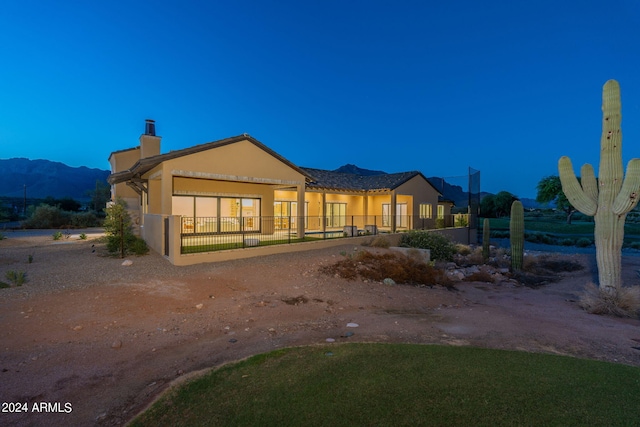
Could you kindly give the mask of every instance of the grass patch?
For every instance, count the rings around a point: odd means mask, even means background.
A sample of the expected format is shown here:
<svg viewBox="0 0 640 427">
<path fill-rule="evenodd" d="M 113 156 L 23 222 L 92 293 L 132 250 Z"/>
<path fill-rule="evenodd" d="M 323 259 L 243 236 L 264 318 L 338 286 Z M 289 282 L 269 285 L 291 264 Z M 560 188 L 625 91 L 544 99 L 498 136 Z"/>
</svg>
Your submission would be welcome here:
<svg viewBox="0 0 640 427">
<path fill-rule="evenodd" d="M 566 224 L 566 221 L 548 218 L 530 218 L 525 218 L 525 229 L 529 231 L 544 232 L 548 233 L 574 235 L 589 234 L 594 234 L 594 222 L 590 221 L 573 221 L 572 224 Z M 509 230 L 509 218 L 490 218 L 490 230 Z M 636 235 L 640 235 L 640 224 L 625 222 L 625 234 Z"/>
<path fill-rule="evenodd" d="M 462 347 L 396 344 L 329 345 L 283 349 L 255 356 L 241 362 L 220 368 L 169 393 L 133 422 L 131 426 L 193 426 L 208 425 L 241 426 L 344 426 L 365 425 L 388 426 L 441 425 L 478 426 L 553 425 L 573 426 L 596 425 L 635 425 L 640 417 L 638 390 L 640 386 L 640 368 L 552 355 Z"/>
</svg>

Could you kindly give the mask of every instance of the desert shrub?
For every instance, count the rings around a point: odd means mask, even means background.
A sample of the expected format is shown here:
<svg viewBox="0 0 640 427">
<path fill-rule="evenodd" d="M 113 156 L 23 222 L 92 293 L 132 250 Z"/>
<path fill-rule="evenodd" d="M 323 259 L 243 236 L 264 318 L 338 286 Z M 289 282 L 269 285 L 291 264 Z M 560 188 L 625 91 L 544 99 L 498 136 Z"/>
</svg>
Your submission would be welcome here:
<svg viewBox="0 0 640 427">
<path fill-rule="evenodd" d="M 120 252 L 122 256 L 129 253 L 133 253 L 137 255 L 142 255 L 148 253 L 148 248 L 144 240 L 134 235 L 132 231 L 131 220 L 126 208 L 126 203 L 120 199 L 105 209 L 107 215 L 104 222 L 104 227 L 107 239 L 107 250 L 112 253 Z"/>
<path fill-rule="evenodd" d="M 477 282 L 494 283 L 495 279 L 494 278 L 489 272 L 481 270 L 481 271 L 476 272 L 471 274 L 463 279 L 463 281 L 473 282 Z"/>
<path fill-rule="evenodd" d="M 390 244 L 389 239 L 383 236 L 377 236 L 370 242 L 370 246 L 375 247 L 386 248 L 390 248 Z"/>
<path fill-rule="evenodd" d="M 0 287 L 5 288 L 12 286 L 22 286 L 27 280 L 27 273 L 22 271 L 16 271 L 10 270 L 5 273 L 5 276 L 9 283 L 0 282 Z"/>
<path fill-rule="evenodd" d="M 526 286 L 536 288 L 558 280 L 562 277 L 559 273 L 568 272 L 572 272 L 584 269 L 584 265 L 565 256 L 549 256 L 546 255 L 538 257 L 530 256 L 524 258 L 522 271 L 514 272 L 513 278 Z"/>
<path fill-rule="evenodd" d="M 584 294 L 580 298 L 579 305 L 588 312 L 594 314 L 601 314 L 612 315 L 620 317 L 637 317 L 640 310 L 640 286 L 624 287 L 608 291 L 601 289 L 592 283 L 586 285 Z"/>
<path fill-rule="evenodd" d="M 70 212 L 64 211 L 57 207 L 45 204 L 41 204 L 40 206 L 36 207 L 31 216 L 23 222 L 23 227 L 28 228 L 42 229 L 51 228 L 58 228 L 68 226 L 71 224 L 71 218 L 72 214 Z"/>
<path fill-rule="evenodd" d="M 585 238 L 581 238 L 576 241 L 576 246 L 582 248 L 591 246 L 593 243 L 591 239 Z"/>
<path fill-rule="evenodd" d="M 420 248 L 421 249 L 429 249 L 431 253 L 431 259 L 434 260 L 451 261 L 456 251 L 455 245 L 445 236 L 438 233 L 415 230 L 402 234 L 400 246 Z"/>
<path fill-rule="evenodd" d="M 354 280 L 358 278 L 381 282 L 387 279 L 392 279 L 395 283 L 430 286 L 436 285 L 451 286 L 451 282 L 441 270 L 416 258 L 393 253 L 373 254 L 367 251 L 362 251 L 353 257 L 346 257 L 331 265 L 321 267 L 320 271 L 325 274 L 334 275 L 349 280 Z"/>
<path fill-rule="evenodd" d="M 80 241 L 81 240 L 85 240 L 87 239 L 87 235 L 85 233 L 81 233 L 79 236 Z"/>
<path fill-rule="evenodd" d="M 53 240 L 60 240 L 63 236 L 62 232 L 58 231 L 55 231 L 52 236 Z"/>
<path fill-rule="evenodd" d="M 510 236 L 510 234 L 508 230 L 491 230 L 490 235 L 490 237 L 497 238 L 509 238 Z"/>
<path fill-rule="evenodd" d="M 128 248 L 133 254 L 138 255 L 144 255 L 148 253 L 149 249 L 146 243 L 142 238 L 135 236 L 134 235 L 134 239 L 128 244 Z"/>
<path fill-rule="evenodd" d="M 460 216 L 455 216 L 455 220 L 454 223 L 456 227 L 467 227 L 468 225 L 468 219 L 466 215 L 458 215 Z"/>
<path fill-rule="evenodd" d="M 549 244 L 551 245 L 556 243 L 555 238 L 545 233 L 529 232 L 525 232 L 525 240 L 534 243 Z"/>
<path fill-rule="evenodd" d="M 477 247 L 472 253 L 467 256 L 467 260 L 469 264 L 474 265 L 479 265 L 484 264 L 486 260 L 484 259 L 482 247 Z"/>
<path fill-rule="evenodd" d="M 101 221 L 94 212 L 80 212 L 78 213 L 74 213 L 71 217 L 71 223 L 74 227 L 81 228 L 93 227 L 97 227 L 101 225 Z"/>
<path fill-rule="evenodd" d="M 468 245 L 460 244 L 455 245 L 455 246 L 457 253 L 464 256 L 468 255 L 472 253 L 472 248 Z"/>
<path fill-rule="evenodd" d="M 573 246 L 575 243 L 573 239 L 569 238 L 564 238 L 559 241 L 559 244 L 563 246 Z"/>
</svg>

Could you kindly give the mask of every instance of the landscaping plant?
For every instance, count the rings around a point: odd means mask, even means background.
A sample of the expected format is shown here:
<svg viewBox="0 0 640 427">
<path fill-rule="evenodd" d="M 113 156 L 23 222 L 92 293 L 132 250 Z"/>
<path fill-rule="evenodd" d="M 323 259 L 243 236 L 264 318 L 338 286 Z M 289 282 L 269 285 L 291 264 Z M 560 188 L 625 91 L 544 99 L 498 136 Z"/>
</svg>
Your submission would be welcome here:
<svg viewBox="0 0 640 427">
<path fill-rule="evenodd" d="M 510 227 L 511 262 L 511 267 L 513 271 L 518 271 L 522 269 L 524 248 L 524 212 L 522 203 L 519 201 L 514 201 L 511 206 Z"/>
<path fill-rule="evenodd" d="M 445 236 L 439 233 L 419 230 L 413 230 L 402 234 L 400 246 L 417 248 L 430 250 L 430 255 L 432 260 L 441 261 L 451 261 L 456 253 L 456 248 L 452 241 Z"/>
<path fill-rule="evenodd" d="M 640 159 L 633 159 L 628 163 L 626 178 L 623 173 L 622 158 L 621 112 L 620 89 L 617 81 L 609 80 L 604 84 L 602 107 L 603 113 L 599 173 L 598 179 L 596 179 L 593 166 L 586 164 L 581 167 L 581 181 L 576 177 L 570 160 L 567 156 L 560 157 L 558 166 L 562 188 L 570 203 L 583 214 L 594 217 L 595 223 L 594 232 L 600 291 L 612 294 L 618 293 L 622 287 L 621 270 L 621 250 L 623 244 L 625 217 L 637 205 L 640 189 Z"/>
<path fill-rule="evenodd" d="M 132 233 L 131 219 L 127 211 L 125 202 L 120 199 L 105 209 L 106 216 L 104 223 L 104 227 L 107 238 L 107 250 L 112 253 L 119 252 L 121 257 L 124 257 L 126 253 L 134 253 L 137 255 L 142 255 L 148 252 L 148 248 L 145 241 Z"/>
</svg>

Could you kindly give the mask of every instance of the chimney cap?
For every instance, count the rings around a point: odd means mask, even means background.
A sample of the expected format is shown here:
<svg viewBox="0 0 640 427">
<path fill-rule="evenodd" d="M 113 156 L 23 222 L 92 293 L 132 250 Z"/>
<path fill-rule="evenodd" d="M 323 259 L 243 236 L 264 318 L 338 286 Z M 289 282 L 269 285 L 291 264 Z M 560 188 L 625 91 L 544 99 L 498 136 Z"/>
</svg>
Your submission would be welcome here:
<svg viewBox="0 0 640 427">
<path fill-rule="evenodd" d="M 155 127 L 155 120 L 149 119 L 145 119 L 145 130 L 144 135 L 156 136 Z"/>
</svg>

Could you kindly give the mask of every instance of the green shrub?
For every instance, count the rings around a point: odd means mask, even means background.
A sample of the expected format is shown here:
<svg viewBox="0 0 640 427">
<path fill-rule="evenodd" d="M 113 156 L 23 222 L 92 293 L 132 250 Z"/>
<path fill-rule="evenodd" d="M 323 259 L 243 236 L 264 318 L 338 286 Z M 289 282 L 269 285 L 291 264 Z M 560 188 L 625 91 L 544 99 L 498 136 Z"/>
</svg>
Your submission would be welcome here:
<svg viewBox="0 0 640 427">
<path fill-rule="evenodd" d="M 132 231 L 131 220 L 126 208 L 126 203 L 120 199 L 104 210 L 107 215 L 104 224 L 105 231 L 107 239 L 107 250 L 112 253 L 120 252 L 121 256 L 132 253 L 139 255 L 147 254 L 149 250 L 144 240 L 134 235 Z"/>
<path fill-rule="evenodd" d="M 635 249 L 640 249 L 640 242 L 634 241 L 636 242 L 631 242 L 629 245 L 630 248 Z"/>
<path fill-rule="evenodd" d="M 134 238 L 128 245 L 128 250 L 129 250 L 136 255 L 144 255 L 148 253 L 149 249 L 144 239 L 138 237 L 134 237 Z"/>
<path fill-rule="evenodd" d="M 9 282 L 15 286 L 22 286 L 26 281 L 26 272 L 20 271 L 16 271 L 10 270 L 12 271 L 7 271 L 5 275 L 6 279 L 10 281 Z"/>
<path fill-rule="evenodd" d="M 57 231 L 52 235 L 54 241 L 55 240 L 60 240 L 63 236 L 62 232 L 58 231 Z"/>
<path fill-rule="evenodd" d="M 81 233 L 79 236 L 80 241 L 81 240 L 85 240 L 87 239 L 87 235 L 85 233 Z"/>
<path fill-rule="evenodd" d="M 402 234 L 400 246 L 412 247 L 431 250 L 431 260 L 438 260 L 451 261 L 456 253 L 456 246 L 445 236 L 441 234 L 433 232 L 414 230 Z"/>
<path fill-rule="evenodd" d="M 573 239 L 569 238 L 565 238 L 559 241 L 560 245 L 565 246 L 573 246 L 575 243 Z"/>
<path fill-rule="evenodd" d="M 532 243 L 537 243 L 553 245 L 556 244 L 556 239 L 552 236 L 548 234 L 544 233 L 534 232 L 525 232 L 525 240 Z"/>
<path fill-rule="evenodd" d="M 496 238 L 509 238 L 510 236 L 510 234 L 508 230 L 491 230 L 490 235 L 491 237 Z"/>
<path fill-rule="evenodd" d="M 41 206 L 36 207 L 31 216 L 23 222 L 23 227 L 28 228 L 44 229 L 51 228 L 58 228 L 70 225 L 71 221 L 71 213 L 60 209 L 60 208 L 44 204 L 39 205 Z"/>
<path fill-rule="evenodd" d="M 94 212 L 80 212 L 78 213 L 74 213 L 71 217 L 71 223 L 74 227 L 79 228 L 96 227 L 101 226 L 102 221 L 98 218 Z"/>
<path fill-rule="evenodd" d="M 576 241 L 576 246 L 577 246 L 582 248 L 591 246 L 593 244 L 592 240 L 591 240 L 587 238 L 581 238 Z"/>
</svg>

